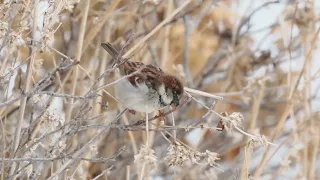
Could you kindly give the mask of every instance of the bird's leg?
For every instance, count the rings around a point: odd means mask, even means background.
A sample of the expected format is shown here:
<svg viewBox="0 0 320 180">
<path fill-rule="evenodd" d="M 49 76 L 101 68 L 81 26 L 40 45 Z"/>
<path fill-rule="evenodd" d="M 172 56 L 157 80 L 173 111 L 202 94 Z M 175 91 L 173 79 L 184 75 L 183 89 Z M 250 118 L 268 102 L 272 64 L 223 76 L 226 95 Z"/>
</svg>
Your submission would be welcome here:
<svg viewBox="0 0 320 180">
<path fill-rule="evenodd" d="M 156 119 L 157 118 L 165 117 L 166 116 L 166 112 L 165 114 L 163 110 L 158 110 L 158 116 L 157 114 L 154 118 Z"/>
</svg>

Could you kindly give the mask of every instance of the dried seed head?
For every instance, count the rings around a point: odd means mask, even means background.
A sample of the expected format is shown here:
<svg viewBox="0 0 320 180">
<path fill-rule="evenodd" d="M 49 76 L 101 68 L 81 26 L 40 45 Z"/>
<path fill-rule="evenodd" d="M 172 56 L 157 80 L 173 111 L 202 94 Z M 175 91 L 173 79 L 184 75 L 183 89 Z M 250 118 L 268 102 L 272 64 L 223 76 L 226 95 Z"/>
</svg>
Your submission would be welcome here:
<svg viewBox="0 0 320 180">
<path fill-rule="evenodd" d="M 185 162 L 189 161 L 196 164 L 207 164 L 211 166 L 218 166 L 218 163 L 215 162 L 220 159 L 217 156 L 219 155 L 217 153 L 211 152 L 207 150 L 204 153 L 196 151 L 192 149 L 189 149 L 178 142 L 174 143 L 176 144 L 171 144 L 168 148 L 167 156 L 166 156 L 165 160 L 167 160 L 170 166 L 172 165 L 179 166 L 184 165 Z"/>
<path fill-rule="evenodd" d="M 157 157 L 153 154 L 155 154 L 155 151 L 153 149 L 145 147 L 143 144 L 139 152 L 139 154 L 135 155 L 134 158 L 134 162 L 137 163 L 154 164 L 156 167 Z"/>
<path fill-rule="evenodd" d="M 168 148 L 168 150 L 166 158 L 165 158 L 168 162 L 170 166 L 173 165 L 183 165 L 183 163 L 189 160 L 190 160 L 190 153 L 188 149 L 187 149 L 178 142 L 174 143 L 176 144 L 171 144 Z"/>
<path fill-rule="evenodd" d="M 233 112 L 230 116 L 226 117 L 222 117 L 221 119 L 223 127 L 228 131 L 232 131 L 234 128 L 238 128 L 241 127 L 242 123 L 242 122 L 244 119 L 242 114 L 238 112 Z"/>
<path fill-rule="evenodd" d="M 206 150 L 205 155 L 205 159 L 206 163 L 207 163 L 211 166 L 216 166 L 219 164 L 217 163 L 215 162 L 221 158 L 218 158 L 218 153 L 212 152 L 211 152 L 208 150 Z"/>
</svg>

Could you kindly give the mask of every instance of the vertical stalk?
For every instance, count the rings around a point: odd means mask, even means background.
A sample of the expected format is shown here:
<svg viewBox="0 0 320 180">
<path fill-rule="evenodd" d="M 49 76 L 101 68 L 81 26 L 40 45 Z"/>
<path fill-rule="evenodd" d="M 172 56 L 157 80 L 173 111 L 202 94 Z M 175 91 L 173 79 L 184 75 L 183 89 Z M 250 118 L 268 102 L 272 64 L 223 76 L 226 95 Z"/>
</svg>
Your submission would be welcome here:
<svg viewBox="0 0 320 180">
<path fill-rule="evenodd" d="M 171 24 L 170 24 L 166 26 L 164 30 L 164 41 L 162 51 L 162 57 L 161 66 L 164 70 L 165 69 L 168 61 L 168 56 L 170 51 L 169 48 L 169 39 L 171 27 Z M 166 12 L 166 17 L 168 17 L 172 11 L 173 9 L 173 0 L 168 0 L 168 2 Z"/>
<path fill-rule="evenodd" d="M 86 28 L 87 19 L 90 6 L 90 0 L 86 0 L 84 6 L 84 11 L 81 23 L 80 30 L 79 34 L 77 47 L 76 60 L 80 61 L 81 59 L 82 50 L 84 37 Z M 74 95 L 76 90 L 77 85 L 77 81 L 79 70 L 78 66 L 76 66 L 73 72 L 73 74 L 71 82 L 71 92 L 70 94 Z M 71 116 L 73 107 L 74 99 L 71 99 L 68 107 L 66 113 L 67 117 L 66 120 L 69 121 L 71 120 Z"/>
<path fill-rule="evenodd" d="M 258 95 L 259 96 L 253 96 L 254 102 L 253 101 L 252 112 L 252 117 L 249 123 L 248 132 L 249 130 L 249 132 L 254 130 L 256 126 L 256 122 L 258 118 L 260 107 L 260 105 L 264 95 L 265 86 L 264 84 L 264 80 L 261 80 L 260 89 Z M 243 164 L 241 174 L 241 179 L 248 179 L 249 172 L 250 168 L 250 164 L 252 157 L 252 150 L 250 147 L 246 146 L 244 150 L 245 157 L 243 161 Z M 244 138 L 246 139 L 246 143 L 248 138 Z"/>
<path fill-rule="evenodd" d="M 90 6 L 90 0 L 85 0 L 84 5 L 84 10 L 81 22 L 79 34 L 78 39 L 77 47 L 76 60 L 78 60 L 80 63 L 82 51 L 83 47 L 83 43 L 86 27 L 87 19 Z M 79 71 L 79 67 L 77 65 L 74 70 L 73 68 L 73 73 L 71 79 L 71 90 L 70 94 L 73 95 L 75 95 L 77 84 L 78 75 Z M 74 103 L 74 99 L 71 99 L 69 105 L 67 106 L 66 113 L 66 123 L 67 123 L 71 120 L 72 116 L 73 105 Z M 64 178 L 65 180 L 67 175 L 66 171 L 65 170 L 63 173 L 61 173 Z M 74 143 L 72 143 L 70 149 L 73 149 L 74 147 L 72 145 L 74 145 Z"/>
<path fill-rule="evenodd" d="M 130 166 L 126 166 L 126 180 L 130 180 Z"/>
<path fill-rule="evenodd" d="M 14 137 L 13 146 L 13 151 L 12 155 L 13 155 L 17 152 L 19 145 L 20 141 L 21 129 L 24 118 L 25 111 L 27 99 L 27 97 L 26 93 L 28 93 L 31 85 L 32 73 L 33 69 L 33 65 L 35 58 L 37 47 L 33 46 L 32 49 L 31 54 L 31 58 L 27 66 L 27 74 L 25 80 L 25 86 L 22 93 L 22 97 L 20 101 L 19 116 Z M 34 0 L 33 24 L 32 35 L 33 41 L 36 41 L 36 35 L 38 19 L 39 4 L 39 0 Z M 9 175 L 12 176 L 16 168 L 18 163 L 13 163 L 12 167 L 11 167 Z"/>
</svg>

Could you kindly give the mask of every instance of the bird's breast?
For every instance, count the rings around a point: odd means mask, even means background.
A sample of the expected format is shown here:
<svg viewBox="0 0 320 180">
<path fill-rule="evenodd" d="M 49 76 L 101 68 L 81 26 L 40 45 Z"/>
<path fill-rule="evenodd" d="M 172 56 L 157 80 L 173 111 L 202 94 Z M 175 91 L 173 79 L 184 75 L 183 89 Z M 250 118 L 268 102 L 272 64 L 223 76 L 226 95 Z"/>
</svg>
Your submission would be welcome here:
<svg viewBox="0 0 320 180">
<path fill-rule="evenodd" d="M 155 90 L 151 89 L 150 89 L 143 83 L 138 84 L 135 86 L 130 83 L 127 79 L 125 79 L 116 84 L 115 87 L 116 97 L 121 103 L 124 107 L 140 112 L 145 112 L 149 113 L 157 110 L 162 107 L 159 103 L 159 95 Z"/>
</svg>

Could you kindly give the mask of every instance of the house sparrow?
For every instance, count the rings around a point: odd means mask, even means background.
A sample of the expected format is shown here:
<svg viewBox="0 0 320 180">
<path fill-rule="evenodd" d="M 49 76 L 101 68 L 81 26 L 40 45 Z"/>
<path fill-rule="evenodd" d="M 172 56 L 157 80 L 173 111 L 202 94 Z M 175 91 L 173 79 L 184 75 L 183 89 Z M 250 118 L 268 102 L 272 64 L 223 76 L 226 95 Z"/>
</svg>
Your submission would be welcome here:
<svg viewBox="0 0 320 180">
<path fill-rule="evenodd" d="M 162 109 L 170 105 L 178 106 L 183 93 L 183 86 L 181 82 L 176 77 L 169 75 L 165 73 L 158 67 L 151 65 L 145 65 L 141 62 L 123 61 L 125 62 L 119 66 L 118 76 L 123 77 L 129 75 L 128 77 L 115 84 L 115 94 L 117 98 L 123 105 L 125 107 L 133 111 L 149 113 L 158 110 Z M 101 45 L 114 59 L 119 58 L 119 52 L 109 43 L 101 43 Z M 136 73 L 130 76 L 134 71 Z M 140 69 L 141 71 L 137 72 L 136 71 Z"/>
</svg>

